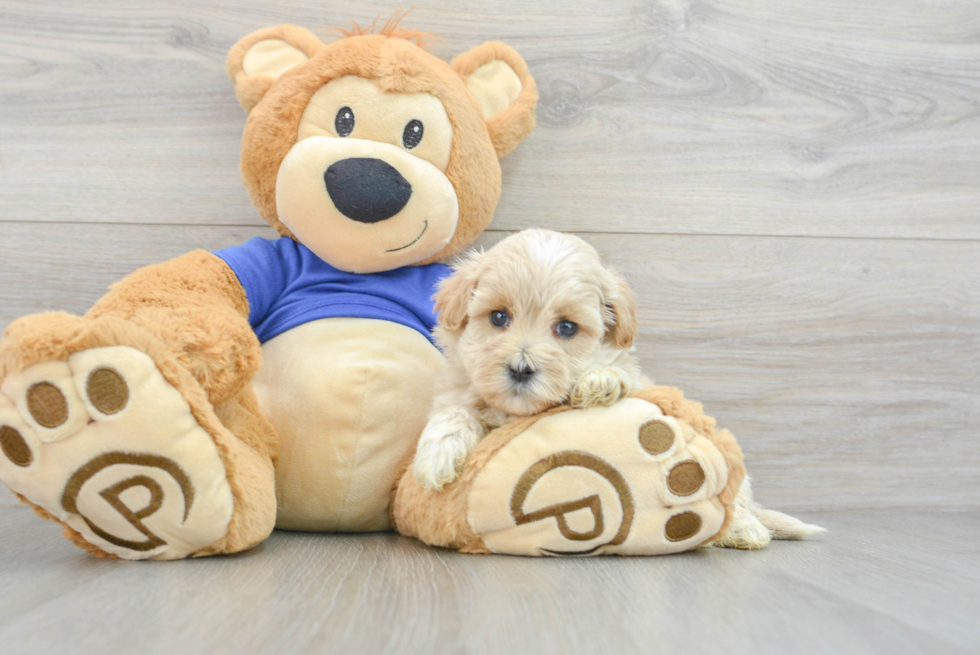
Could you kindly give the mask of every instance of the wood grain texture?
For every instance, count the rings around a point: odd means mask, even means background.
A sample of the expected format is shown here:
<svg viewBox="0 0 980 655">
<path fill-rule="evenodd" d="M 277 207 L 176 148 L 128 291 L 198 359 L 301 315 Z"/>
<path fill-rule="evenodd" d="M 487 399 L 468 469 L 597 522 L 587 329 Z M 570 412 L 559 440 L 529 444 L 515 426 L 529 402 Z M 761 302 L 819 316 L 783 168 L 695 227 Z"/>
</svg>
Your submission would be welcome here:
<svg viewBox="0 0 980 655">
<path fill-rule="evenodd" d="M 22 507 L 0 506 L 0 649 L 4 654 L 58 652 L 635 653 L 965 653 L 980 650 L 980 447 L 980 6 L 972 0 L 847 0 L 762 2 L 711 0 L 415 0 L 406 25 L 439 33 L 432 52 L 447 59 L 485 40 L 504 40 L 524 54 L 541 89 L 538 130 L 504 162 L 504 192 L 487 246 L 510 230 L 534 226 L 577 231 L 632 281 L 641 303 L 640 359 L 654 379 L 683 388 L 740 439 L 761 501 L 831 528 L 819 542 L 776 544 L 762 552 L 699 551 L 671 557 L 549 560 L 463 555 L 430 549 L 403 537 L 276 533 L 257 550 L 240 556 L 159 564 L 92 560 Z M 248 31 L 288 21 L 333 38 L 327 26 L 387 19 L 395 6 L 379 0 L 113 0 L 0 0 L 0 327 L 23 314 L 62 309 L 82 313 L 113 282 L 136 268 L 198 248 L 215 249 L 271 234 L 252 208 L 238 176 L 237 159 L 243 118 L 223 69 L 226 49 Z"/>
<path fill-rule="evenodd" d="M 970 653 L 980 647 L 980 583 L 979 514 L 923 511 L 816 514 L 806 516 L 831 528 L 819 542 L 778 542 L 763 552 L 741 552 L 710 549 L 656 558 L 546 559 L 458 554 L 431 548 L 395 535 L 316 535 L 277 532 L 258 549 L 244 555 L 157 564 L 93 560 L 57 536 L 57 526 L 37 521 L 25 508 L 0 508 L 0 640 L 5 654 L 138 652 L 143 653 L 474 653 L 721 653 Z"/>
<path fill-rule="evenodd" d="M 977 507 L 980 503 L 980 451 L 975 440 L 980 410 L 980 285 L 966 283 L 969 271 L 980 275 L 980 243 L 942 241 L 586 234 L 609 262 L 623 272 L 637 291 L 641 327 L 637 350 L 646 372 L 659 382 L 682 388 L 736 435 L 744 449 L 760 500 L 790 511 L 893 507 Z M 61 309 L 82 314 L 112 282 L 140 266 L 176 256 L 195 247 L 215 249 L 274 233 L 267 228 L 1 224 L 0 235 L 7 252 L 0 265 L 0 326 L 25 313 Z M 491 231 L 479 243 L 487 247 L 504 234 Z"/>
<path fill-rule="evenodd" d="M 440 34 L 432 51 L 447 59 L 487 39 L 507 40 L 525 55 L 541 89 L 539 127 L 533 138 L 505 161 L 505 190 L 496 225 L 504 230 L 544 223 L 556 229 L 655 233 L 980 238 L 980 36 L 980 7 L 972 0 L 724 2 L 720 0 L 615 0 L 562 2 L 419 0 L 408 24 Z M 235 164 L 243 121 L 222 66 L 227 47 L 251 30 L 285 21 L 316 28 L 330 38 L 329 26 L 389 17 L 393 7 L 387 2 L 229 2 L 220 0 L 39 2 L 0 1 L 0 220 L 181 224 L 260 225 L 239 182 Z"/>
</svg>

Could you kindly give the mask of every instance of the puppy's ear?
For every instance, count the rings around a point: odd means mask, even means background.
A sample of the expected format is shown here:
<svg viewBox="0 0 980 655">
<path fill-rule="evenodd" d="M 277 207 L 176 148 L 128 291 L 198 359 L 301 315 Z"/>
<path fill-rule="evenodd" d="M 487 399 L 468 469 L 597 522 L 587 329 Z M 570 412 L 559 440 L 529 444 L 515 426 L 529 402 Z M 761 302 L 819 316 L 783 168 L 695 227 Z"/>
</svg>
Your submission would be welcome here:
<svg viewBox="0 0 980 655">
<path fill-rule="evenodd" d="M 305 63 L 325 46 L 317 37 L 305 29 L 291 25 L 281 25 L 257 31 L 242 38 L 230 50 L 227 59 L 227 71 L 235 85 L 236 96 L 244 109 L 249 112 L 262 98 L 279 75 L 291 68 Z"/>
<path fill-rule="evenodd" d="M 638 325 L 636 314 L 636 305 L 634 293 L 625 279 L 618 273 L 611 271 L 606 271 L 603 282 L 604 303 L 610 314 L 610 319 L 607 323 L 606 338 L 610 339 L 618 348 L 626 349 L 632 345 L 637 335 Z"/>
<path fill-rule="evenodd" d="M 455 264 L 453 274 L 440 282 L 438 291 L 434 294 L 435 308 L 438 314 L 438 324 L 452 334 L 458 334 L 465 328 L 467 321 L 469 304 L 478 281 L 478 270 L 480 261 L 483 256 L 483 252 L 473 252 Z"/>
<path fill-rule="evenodd" d="M 511 47 L 499 42 L 488 42 L 456 57 L 450 65 L 463 78 L 471 95 L 482 113 L 498 157 L 503 157 L 515 148 L 534 128 L 538 93 L 536 85 L 523 58 Z"/>
</svg>

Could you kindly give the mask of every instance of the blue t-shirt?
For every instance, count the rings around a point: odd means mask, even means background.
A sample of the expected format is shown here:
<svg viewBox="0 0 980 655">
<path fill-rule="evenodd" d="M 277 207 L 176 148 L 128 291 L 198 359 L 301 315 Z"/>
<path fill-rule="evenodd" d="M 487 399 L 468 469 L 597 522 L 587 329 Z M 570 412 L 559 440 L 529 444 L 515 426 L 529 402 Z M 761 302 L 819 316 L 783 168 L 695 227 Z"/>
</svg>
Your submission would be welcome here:
<svg viewBox="0 0 980 655">
<path fill-rule="evenodd" d="M 336 317 L 365 318 L 388 320 L 415 329 L 431 340 L 436 317 L 432 299 L 439 281 L 450 274 L 450 268 L 442 264 L 400 268 L 392 271 L 367 274 L 358 274 L 341 271 L 329 265 L 304 246 L 288 238 L 269 240 L 257 237 L 240 246 L 227 248 L 214 253 L 228 264 L 237 276 L 245 291 L 250 310 L 249 321 L 259 339 L 263 343 L 292 328 L 318 319 Z"/>
</svg>

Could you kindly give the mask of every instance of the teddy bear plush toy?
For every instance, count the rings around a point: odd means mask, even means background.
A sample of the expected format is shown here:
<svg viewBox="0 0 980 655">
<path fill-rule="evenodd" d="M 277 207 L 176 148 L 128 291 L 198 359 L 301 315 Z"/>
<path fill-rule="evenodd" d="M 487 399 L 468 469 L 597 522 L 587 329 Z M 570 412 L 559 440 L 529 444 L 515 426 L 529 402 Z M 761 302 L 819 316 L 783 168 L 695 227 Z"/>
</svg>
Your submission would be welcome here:
<svg viewBox="0 0 980 655">
<path fill-rule="evenodd" d="M 431 296 L 448 269 L 441 263 L 470 245 L 490 222 L 501 190 L 499 159 L 518 145 L 533 129 L 537 89 L 521 56 L 500 42 L 480 45 L 447 64 L 419 47 L 420 35 L 389 25 L 379 34 L 349 33 L 328 45 L 303 28 L 285 25 L 251 33 L 231 48 L 227 66 L 240 104 L 248 111 L 240 158 L 244 182 L 258 211 L 280 235 L 212 253 L 200 250 L 138 271 L 119 282 L 84 316 L 48 312 L 12 322 L 0 343 L 0 479 L 42 516 L 63 523 L 66 537 L 94 555 L 132 559 L 171 559 L 241 551 L 262 542 L 274 528 L 314 531 L 400 531 L 432 544 L 469 551 L 526 554 L 666 553 L 694 548 L 724 531 L 744 470 L 736 442 L 673 388 L 649 388 L 608 408 L 552 412 L 510 424 L 489 435 L 471 455 L 457 483 L 441 492 L 424 491 L 405 471 L 430 407 L 432 383 L 444 360 L 430 337 L 435 318 Z"/>
</svg>

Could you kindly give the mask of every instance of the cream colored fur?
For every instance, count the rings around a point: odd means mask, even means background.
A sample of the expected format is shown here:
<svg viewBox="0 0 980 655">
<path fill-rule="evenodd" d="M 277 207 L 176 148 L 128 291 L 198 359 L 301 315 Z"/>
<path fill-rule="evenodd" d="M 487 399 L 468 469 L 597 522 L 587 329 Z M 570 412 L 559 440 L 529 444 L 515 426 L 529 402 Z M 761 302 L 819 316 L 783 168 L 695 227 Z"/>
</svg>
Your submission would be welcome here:
<svg viewBox="0 0 980 655">
<path fill-rule="evenodd" d="M 666 416 L 657 405 L 632 396 L 605 407 L 563 412 L 543 417 L 499 450 L 474 477 L 466 509 L 468 524 L 491 552 L 533 556 L 554 554 L 637 555 L 665 554 L 692 549 L 719 534 L 731 508 L 719 497 L 727 487 L 732 464 L 712 441 L 675 418 Z M 606 477 L 587 465 L 557 466 L 529 483 L 527 474 L 542 462 L 559 461 L 571 454 L 586 454 L 621 474 L 622 488 L 610 483 L 614 476 Z M 676 464 L 697 461 L 705 477 L 696 492 L 681 497 L 673 493 L 667 483 L 668 473 Z M 675 435 L 670 449 L 654 456 L 642 449 L 636 438 L 640 427 L 651 422 L 667 427 Z M 700 517 L 699 527 L 680 540 L 670 540 L 664 531 L 668 517 L 690 511 Z M 514 510 L 515 494 L 523 487 L 527 490 L 516 503 L 521 515 L 550 508 L 562 514 L 535 521 L 517 521 Z M 580 534 L 581 539 L 573 540 L 561 533 L 560 524 Z M 574 504 L 591 498 L 590 508 Z M 469 459 L 464 474 L 468 474 L 472 463 Z M 450 491 L 430 492 L 442 496 Z"/>
<path fill-rule="evenodd" d="M 529 230 L 510 236 L 488 252 L 469 256 L 435 295 L 440 314 L 436 335 L 448 358 L 447 369 L 437 383 L 433 410 L 419 443 L 413 467 L 418 481 L 427 488 L 436 489 L 455 479 L 468 453 L 487 432 L 521 416 L 533 415 L 565 403 L 577 408 L 608 406 L 642 384 L 639 367 L 630 352 L 636 324 L 632 293 L 621 276 L 603 267 L 597 252 L 579 237 L 541 230 Z M 489 318 L 494 311 L 507 311 L 510 320 L 505 327 L 494 327 Z M 578 329 L 570 338 L 559 335 L 557 325 L 570 320 Z M 525 382 L 515 381 L 512 372 L 523 369 L 533 372 Z"/>
<path fill-rule="evenodd" d="M 411 328 L 389 321 L 347 318 L 329 318 L 310 322 L 281 334 L 263 345 L 264 364 L 254 382 L 262 413 L 274 425 L 281 441 L 276 477 L 277 527 L 290 530 L 364 532 L 391 529 L 388 508 L 392 484 L 406 465 L 426 421 L 431 404 L 433 380 L 443 365 L 443 358 L 425 337 Z"/>
<path fill-rule="evenodd" d="M 793 540 L 801 540 L 826 532 L 825 528 L 811 524 L 807 524 L 789 515 L 777 511 L 765 509 L 753 500 L 750 477 L 746 476 L 735 499 L 733 519 L 729 527 L 712 545 L 723 547 L 752 550 L 765 548 L 772 539 Z"/>
<path fill-rule="evenodd" d="M 105 552 L 126 559 L 179 559 L 199 552 L 227 536 L 234 511 L 234 498 L 217 445 L 194 417 L 187 401 L 161 374 L 149 356 L 131 347 L 115 346 L 77 351 L 65 361 L 43 361 L 4 379 L 0 396 L 0 424 L 16 430 L 33 456 L 29 466 L 15 465 L 0 456 L 0 476 L 13 491 L 26 497 Z M 68 419 L 53 430 L 36 423 L 28 405 L 29 389 L 38 384 L 55 385 L 65 402 Z M 110 371 L 127 389 L 124 405 L 106 413 L 87 395 L 93 371 Z M 265 483 L 271 483 L 272 472 L 269 466 Z M 133 444 L 133 434 L 141 436 L 139 444 Z M 73 486 L 70 505 L 65 502 Z M 119 502 L 130 511 L 121 513 Z"/>
<path fill-rule="evenodd" d="M 440 313 L 436 335 L 447 355 L 447 368 L 438 380 L 432 413 L 419 441 L 413 465 L 414 478 L 426 489 L 437 490 L 456 479 L 470 451 L 486 433 L 519 417 L 533 415 L 564 403 L 576 408 L 609 406 L 650 381 L 643 377 L 631 352 L 636 332 L 635 306 L 632 292 L 623 278 L 603 266 L 595 249 L 578 237 L 544 230 L 527 230 L 508 237 L 486 253 L 472 254 L 460 264 L 435 297 Z M 763 549 L 771 539 L 801 539 L 821 533 L 824 529 L 764 508 L 754 502 L 747 476 L 736 497 L 732 521 L 714 545 L 744 549 Z M 509 367 L 527 365 L 536 371 L 529 384 L 517 385 L 509 376 Z M 568 340 L 555 333 L 557 322 L 567 319 L 578 324 L 578 333 Z M 488 318 L 496 310 L 507 310 L 511 319 L 505 329 L 493 326 Z"/>
</svg>

